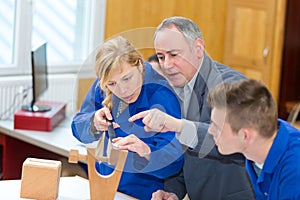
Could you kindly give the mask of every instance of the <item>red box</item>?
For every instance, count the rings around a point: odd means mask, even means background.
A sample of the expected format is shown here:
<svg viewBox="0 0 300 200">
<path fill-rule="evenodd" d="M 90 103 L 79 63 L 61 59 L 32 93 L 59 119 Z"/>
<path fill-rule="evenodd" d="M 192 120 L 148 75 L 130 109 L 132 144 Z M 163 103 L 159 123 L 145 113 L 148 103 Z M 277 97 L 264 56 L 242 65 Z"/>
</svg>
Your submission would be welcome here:
<svg viewBox="0 0 300 200">
<path fill-rule="evenodd" d="M 46 131 L 50 131 L 62 121 L 65 117 L 66 108 L 66 104 L 65 103 L 55 102 L 41 101 L 37 101 L 38 104 L 42 104 L 51 106 L 51 110 L 46 112 L 31 112 L 23 110 L 21 110 L 17 111 L 14 115 L 14 129 L 24 129 L 29 130 Z"/>
</svg>

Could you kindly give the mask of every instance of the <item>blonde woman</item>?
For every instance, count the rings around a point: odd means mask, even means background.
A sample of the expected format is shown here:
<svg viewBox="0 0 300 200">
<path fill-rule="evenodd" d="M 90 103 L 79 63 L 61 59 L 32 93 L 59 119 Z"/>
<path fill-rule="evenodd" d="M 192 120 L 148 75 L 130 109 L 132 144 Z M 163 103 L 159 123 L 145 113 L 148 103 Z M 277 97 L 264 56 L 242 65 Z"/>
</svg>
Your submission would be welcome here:
<svg viewBox="0 0 300 200">
<path fill-rule="evenodd" d="M 92 86 L 83 103 L 80 111 L 74 118 L 72 124 L 73 135 L 82 142 L 87 143 L 97 140 L 101 134 L 107 130 L 111 119 L 114 124 L 116 137 L 112 142 L 121 149 L 130 150 L 128 155 L 118 189 L 119 191 L 139 199 L 150 199 L 153 192 L 164 187 L 164 179 L 179 172 L 183 165 L 182 148 L 180 144 L 175 137 L 175 132 L 160 133 L 160 129 L 164 127 L 164 119 L 161 119 L 161 128 L 152 132 L 145 132 L 142 120 L 138 120 L 134 122 L 129 122 L 128 119 L 133 115 L 139 112 L 153 108 L 161 110 L 177 118 L 181 118 L 180 105 L 176 96 L 166 80 L 153 69 L 149 63 L 144 62 L 142 56 L 132 45 L 127 39 L 119 36 L 109 40 L 102 45 L 99 49 L 96 56 L 95 70 L 98 78 Z M 96 163 L 96 169 L 102 174 L 108 174 L 113 171 L 113 167 L 105 163 Z"/>
</svg>

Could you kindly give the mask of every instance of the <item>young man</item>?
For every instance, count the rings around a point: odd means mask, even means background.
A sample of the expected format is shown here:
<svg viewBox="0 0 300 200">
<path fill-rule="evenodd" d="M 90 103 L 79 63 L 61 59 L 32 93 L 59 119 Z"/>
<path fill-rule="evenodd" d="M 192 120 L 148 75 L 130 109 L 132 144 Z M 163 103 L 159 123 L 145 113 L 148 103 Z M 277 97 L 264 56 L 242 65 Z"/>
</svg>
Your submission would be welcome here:
<svg viewBox="0 0 300 200">
<path fill-rule="evenodd" d="M 185 150 L 184 157 L 185 162 L 182 170 L 180 173 L 165 181 L 165 191 L 160 190 L 152 195 L 152 199 L 182 199 L 187 194 L 191 200 L 206 199 L 254 199 L 254 197 L 249 178 L 244 168 L 244 157 L 240 154 L 225 156 L 220 155 L 216 148 L 212 139 L 207 132 L 210 122 L 210 117 L 211 109 L 208 105 L 206 99 L 209 90 L 221 82 L 228 82 L 246 78 L 242 74 L 213 60 L 205 53 L 204 42 L 202 34 L 196 24 L 187 18 L 179 17 L 171 17 L 163 21 L 158 27 L 155 33 L 154 40 L 154 45 L 161 67 L 163 74 L 174 88 L 177 95 L 181 102 L 182 115 L 183 119 L 178 119 L 156 109 L 153 109 L 139 113 L 128 119 L 132 121 L 142 118 L 145 125 L 145 131 L 157 131 L 162 132 L 175 131 L 177 139 L 182 143 Z"/>
<path fill-rule="evenodd" d="M 288 123 L 277 118 L 277 109 L 271 94 L 264 84 L 254 80 L 242 80 L 232 83 L 226 83 L 218 85 L 214 90 L 210 91 L 208 100 L 212 108 L 211 120 L 212 122 L 209 129 L 209 133 L 213 136 L 220 153 L 225 154 L 230 154 L 240 152 L 247 158 L 246 163 L 246 168 L 250 176 L 257 200 L 272 199 L 300 199 L 300 131 L 293 127 Z"/>
</svg>

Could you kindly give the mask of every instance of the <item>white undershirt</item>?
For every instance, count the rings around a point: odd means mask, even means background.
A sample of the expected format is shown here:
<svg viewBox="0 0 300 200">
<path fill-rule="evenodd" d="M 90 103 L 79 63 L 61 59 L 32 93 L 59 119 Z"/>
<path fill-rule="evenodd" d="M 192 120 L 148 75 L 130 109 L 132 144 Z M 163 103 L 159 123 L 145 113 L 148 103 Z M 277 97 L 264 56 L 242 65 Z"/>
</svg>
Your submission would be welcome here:
<svg viewBox="0 0 300 200">
<path fill-rule="evenodd" d="M 192 148 L 196 147 L 198 140 L 197 133 L 197 129 L 195 125 L 192 121 L 186 120 L 183 118 L 186 118 L 190 101 L 193 90 L 196 80 L 197 77 L 203 62 L 203 58 L 200 64 L 200 66 L 197 70 L 197 71 L 193 77 L 183 88 L 175 87 L 174 88 L 174 89 L 178 96 L 181 101 L 181 107 L 183 119 L 183 126 L 182 131 L 176 133 L 176 137 L 180 142 L 180 143 Z"/>
</svg>

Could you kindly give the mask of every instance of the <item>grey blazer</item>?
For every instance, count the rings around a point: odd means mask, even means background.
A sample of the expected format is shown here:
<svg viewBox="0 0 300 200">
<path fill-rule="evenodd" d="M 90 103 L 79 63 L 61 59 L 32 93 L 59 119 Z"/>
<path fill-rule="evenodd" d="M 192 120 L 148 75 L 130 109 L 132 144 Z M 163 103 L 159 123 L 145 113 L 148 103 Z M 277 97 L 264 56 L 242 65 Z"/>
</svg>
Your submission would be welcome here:
<svg viewBox="0 0 300 200">
<path fill-rule="evenodd" d="M 244 75 L 226 66 L 214 61 L 205 54 L 204 59 L 195 83 L 188 110 L 186 119 L 194 122 L 197 128 L 198 142 L 197 146 L 193 149 L 186 147 L 184 155 L 185 160 L 184 166 L 181 172 L 165 181 L 165 190 L 176 194 L 181 200 L 187 193 L 191 200 L 196 200 L 201 199 L 205 200 L 232 199 L 255 199 L 249 178 L 244 168 L 244 162 L 245 158 L 240 154 L 236 154 L 224 156 L 219 153 L 211 137 L 207 132 L 210 122 L 211 108 L 208 106 L 207 99 L 208 92 L 218 84 L 224 82 L 231 82 L 237 80 L 246 78 Z"/>
</svg>

